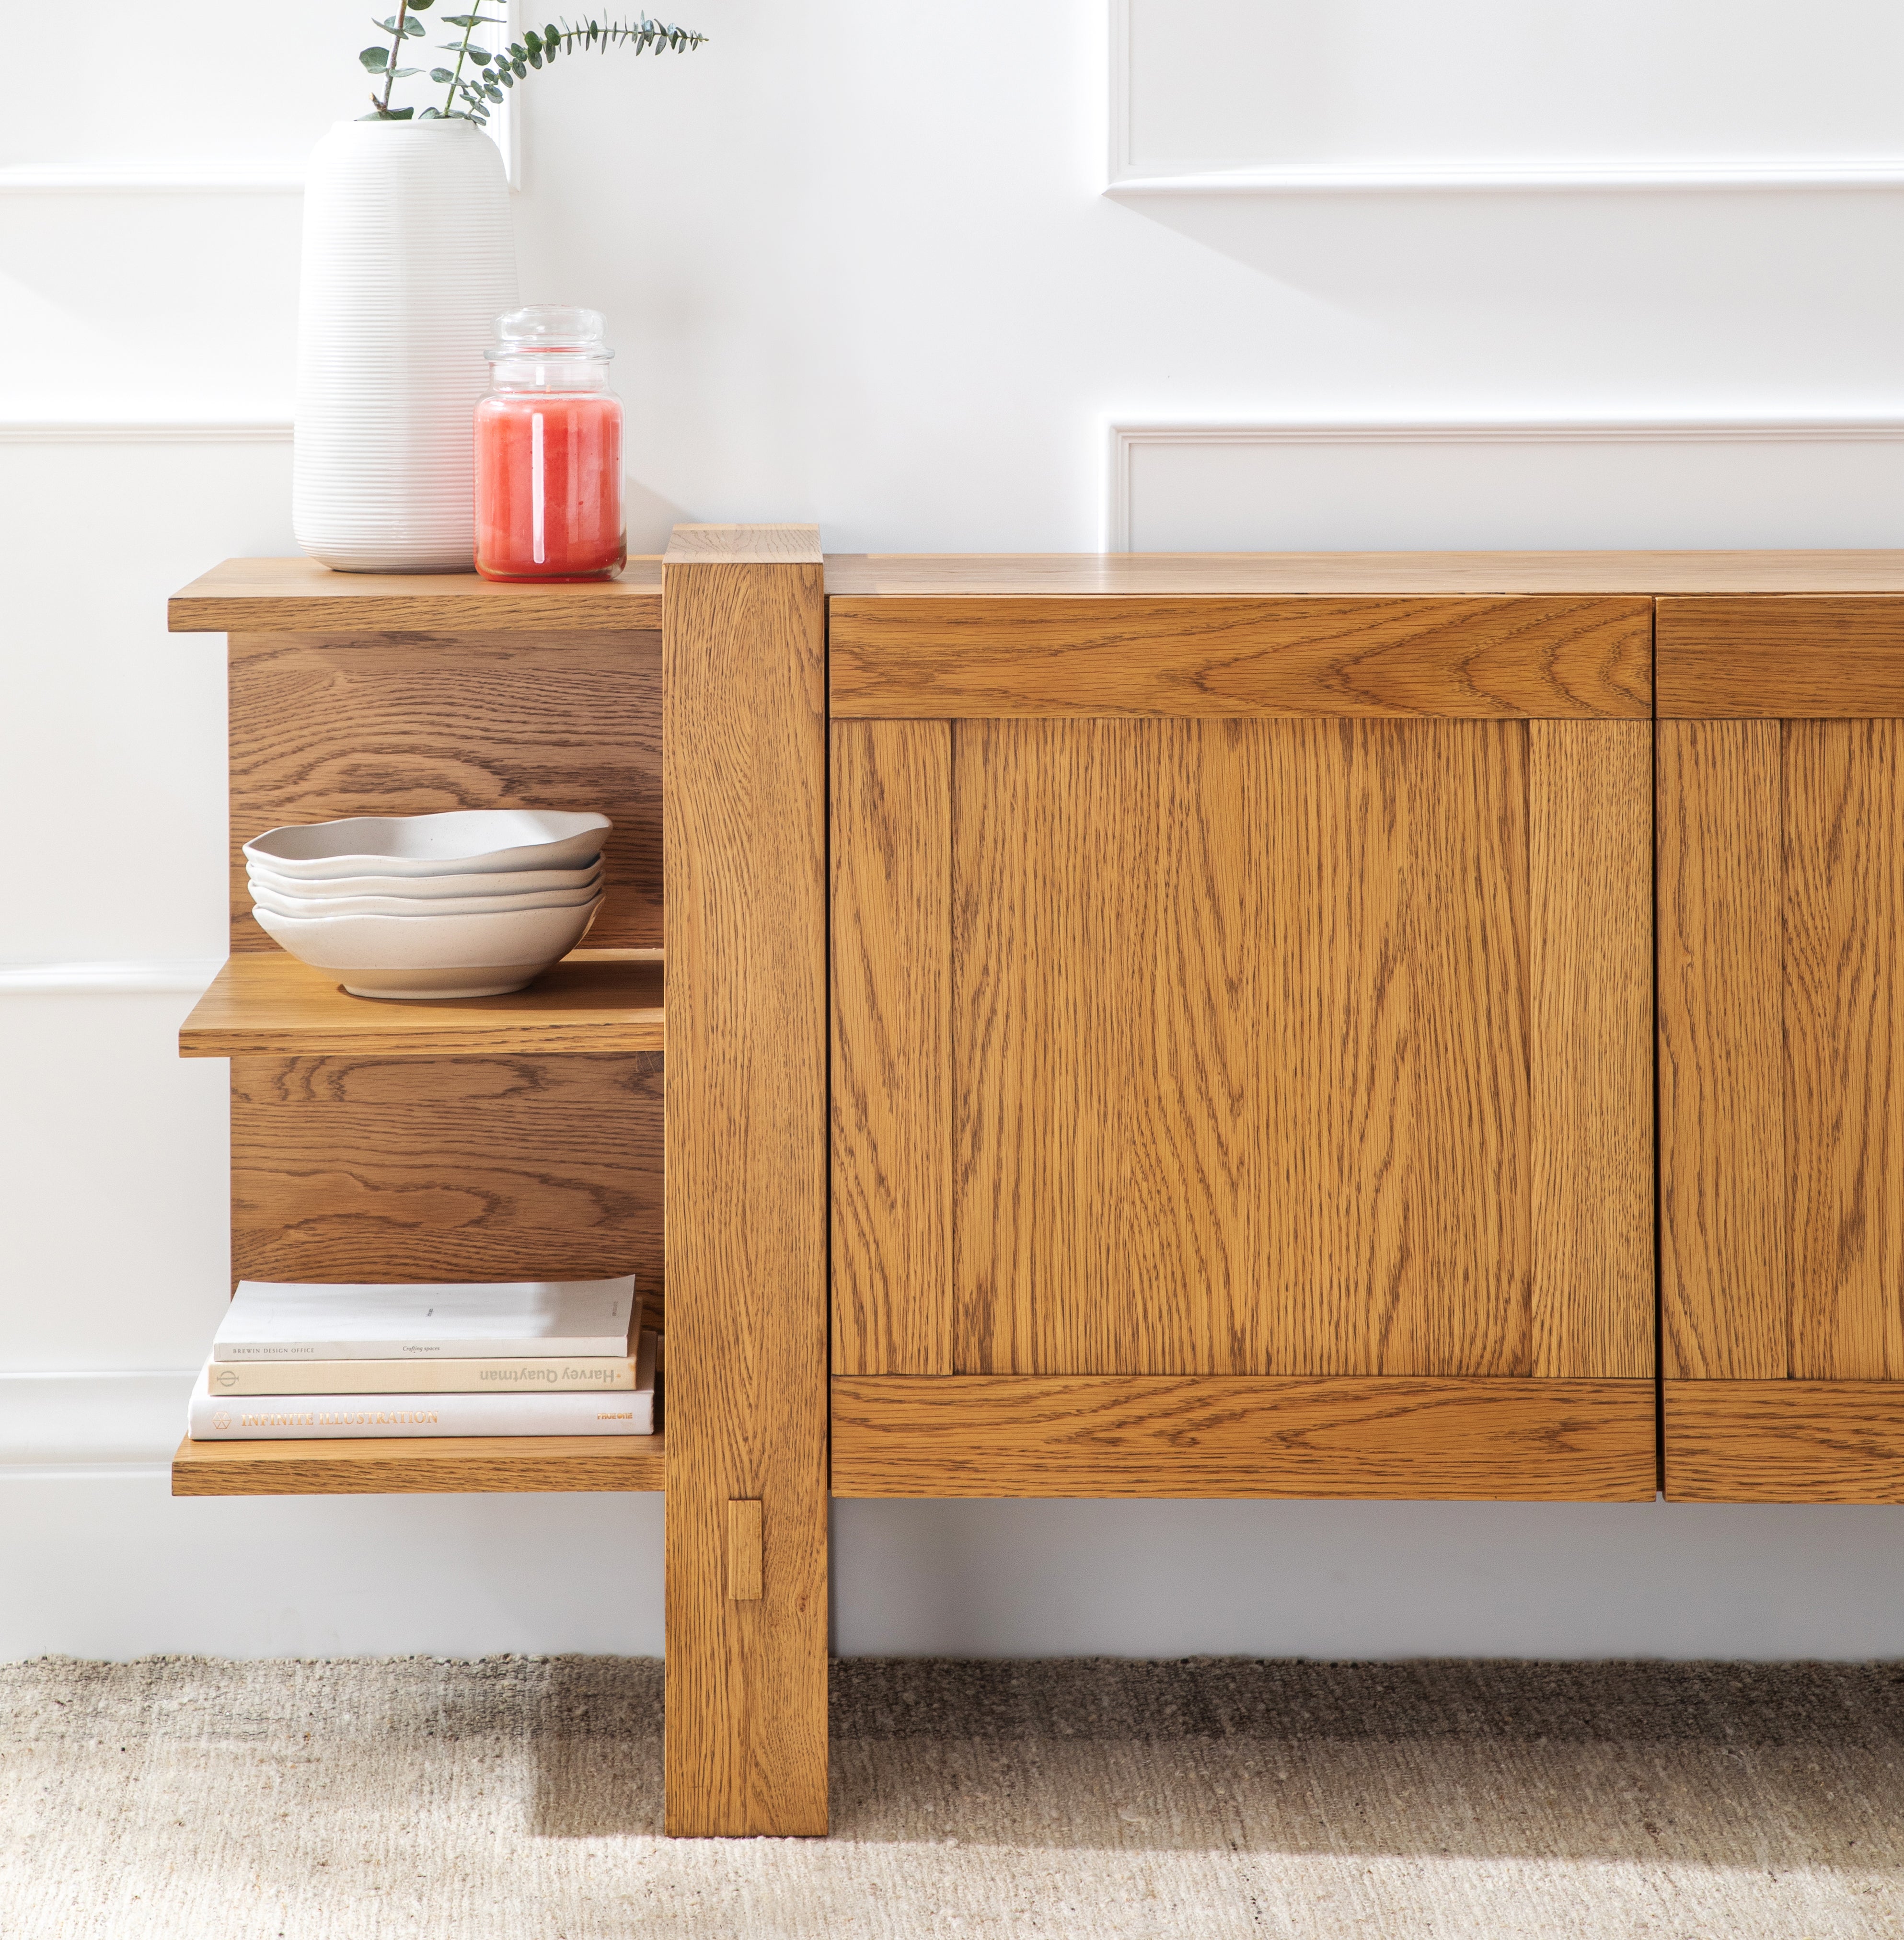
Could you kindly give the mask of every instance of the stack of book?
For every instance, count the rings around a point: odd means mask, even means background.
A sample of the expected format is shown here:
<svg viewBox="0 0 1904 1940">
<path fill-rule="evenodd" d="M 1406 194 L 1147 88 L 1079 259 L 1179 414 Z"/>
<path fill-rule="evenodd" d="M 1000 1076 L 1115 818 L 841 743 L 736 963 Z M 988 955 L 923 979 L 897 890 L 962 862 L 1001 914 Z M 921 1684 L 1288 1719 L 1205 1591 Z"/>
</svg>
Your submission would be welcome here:
<svg viewBox="0 0 1904 1940">
<path fill-rule="evenodd" d="M 629 1435 L 653 1432 L 656 1335 L 639 1328 L 633 1277 L 588 1282 L 438 1285 L 320 1285 L 241 1282 L 224 1318 L 189 1410 L 188 1432 L 193 1439 L 218 1441 L 389 1437 Z"/>
</svg>

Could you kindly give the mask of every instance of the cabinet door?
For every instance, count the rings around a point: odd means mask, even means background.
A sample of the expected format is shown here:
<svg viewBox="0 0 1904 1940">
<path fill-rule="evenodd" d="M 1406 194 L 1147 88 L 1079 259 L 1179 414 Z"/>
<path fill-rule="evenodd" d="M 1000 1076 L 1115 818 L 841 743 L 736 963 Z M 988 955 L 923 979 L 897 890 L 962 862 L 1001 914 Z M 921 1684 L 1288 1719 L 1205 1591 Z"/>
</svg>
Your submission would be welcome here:
<svg viewBox="0 0 1904 1940">
<path fill-rule="evenodd" d="M 1685 1500 L 1904 1500 L 1904 957 L 1899 943 L 1904 893 L 1904 602 L 1892 598 L 1785 598 L 1662 600 L 1659 636 L 1658 850 L 1663 1331 L 1668 1494 Z"/>
<path fill-rule="evenodd" d="M 833 1260 L 836 1488 L 899 1409 L 939 1453 L 893 1493 L 938 1492 L 954 1468 L 979 1493 L 1070 1493 L 1054 1427 L 1109 1408 L 1113 1423 L 1073 1454 L 1086 1493 L 1195 1493 L 1170 1451 L 1217 1444 L 1199 1409 L 1256 1420 L 1255 1443 L 1212 1464 L 1214 1493 L 1652 1494 L 1653 1328 L 1649 982 L 1650 605 L 1633 600 L 1460 598 L 1431 600 L 835 601 L 832 620 Z M 1279 1464 L 1269 1446 L 1309 1407 L 1326 1425 L 1344 1383 L 1400 1436 L 1371 1469 L 1359 1443 Z M 981 1407 L 1036 1412 L 970 1452 Z M 1130 1458 L 1117 1487 L 1105 1442 Z"/>
</svg>

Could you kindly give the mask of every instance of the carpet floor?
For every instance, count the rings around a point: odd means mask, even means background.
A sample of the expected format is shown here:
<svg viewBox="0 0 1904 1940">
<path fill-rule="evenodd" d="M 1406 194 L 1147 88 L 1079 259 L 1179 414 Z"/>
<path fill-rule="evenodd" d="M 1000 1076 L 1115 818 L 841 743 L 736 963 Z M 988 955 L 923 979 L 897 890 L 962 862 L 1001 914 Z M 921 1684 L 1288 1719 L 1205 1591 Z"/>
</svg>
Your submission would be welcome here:
<svg viewBox="0 0 1904 1940">
<path fill-rule="evenodd" d="M 7 1940 L 602 1940 L 1043 1935 L 1226 1940 L 1226 1936 L 1552 1936 L 1817 1940 L 1904 1934 L 1904 1669 L 1887 1667 L 1611 1664 L 843 1661 L 835 1668 L 833 1837 L 825 1841 L 670 1841 L 661 1838 L 661 1667 L 648 1660 L 508 1658 L 483 1661 L 33 1663 L 0 1667 L 0 1934 Z"/>
</svg>

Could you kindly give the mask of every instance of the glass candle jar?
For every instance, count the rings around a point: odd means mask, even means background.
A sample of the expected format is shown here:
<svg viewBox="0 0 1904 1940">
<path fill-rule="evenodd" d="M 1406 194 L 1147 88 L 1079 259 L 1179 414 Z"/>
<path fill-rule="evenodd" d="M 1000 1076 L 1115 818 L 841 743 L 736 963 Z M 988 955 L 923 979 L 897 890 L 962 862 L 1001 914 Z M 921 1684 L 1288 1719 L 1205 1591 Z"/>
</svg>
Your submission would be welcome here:
<svg viewBox="0 0 1904 1940">
<path fill-rule="evenodd" d="M 474 422 L 475 563 L 478 573 L 491 580 L 573 581 L 613 577 L 626 562 L 622 481 L 622 406 L 609 386 L 603 317 L 590 310 L 529 306 L 499 318 L 496 346 L 486 352 L 491 367 L 492 392 L 478 404 Z"/>
</svg>

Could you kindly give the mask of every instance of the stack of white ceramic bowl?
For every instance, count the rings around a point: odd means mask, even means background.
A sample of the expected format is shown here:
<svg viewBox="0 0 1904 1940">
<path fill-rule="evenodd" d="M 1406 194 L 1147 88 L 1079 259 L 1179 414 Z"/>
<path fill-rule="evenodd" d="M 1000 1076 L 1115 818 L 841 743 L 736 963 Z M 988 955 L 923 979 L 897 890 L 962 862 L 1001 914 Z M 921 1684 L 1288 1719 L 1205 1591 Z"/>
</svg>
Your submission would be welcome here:
<svg viewBox="0 0 1904 1940">
<path fill-rule="evenodd" d="M 352 994 L 378 998 L 441 999 L 486 996 L 521 989 L 582 941 L 603 901 L 601 845 L 612 825 L 601 813 L 532 810 L 469 810 L 400 818 L 359 818 L 274 829 L 244 845 L 256 920 L 292 956 L 334 975 Z"/>
</svg>

